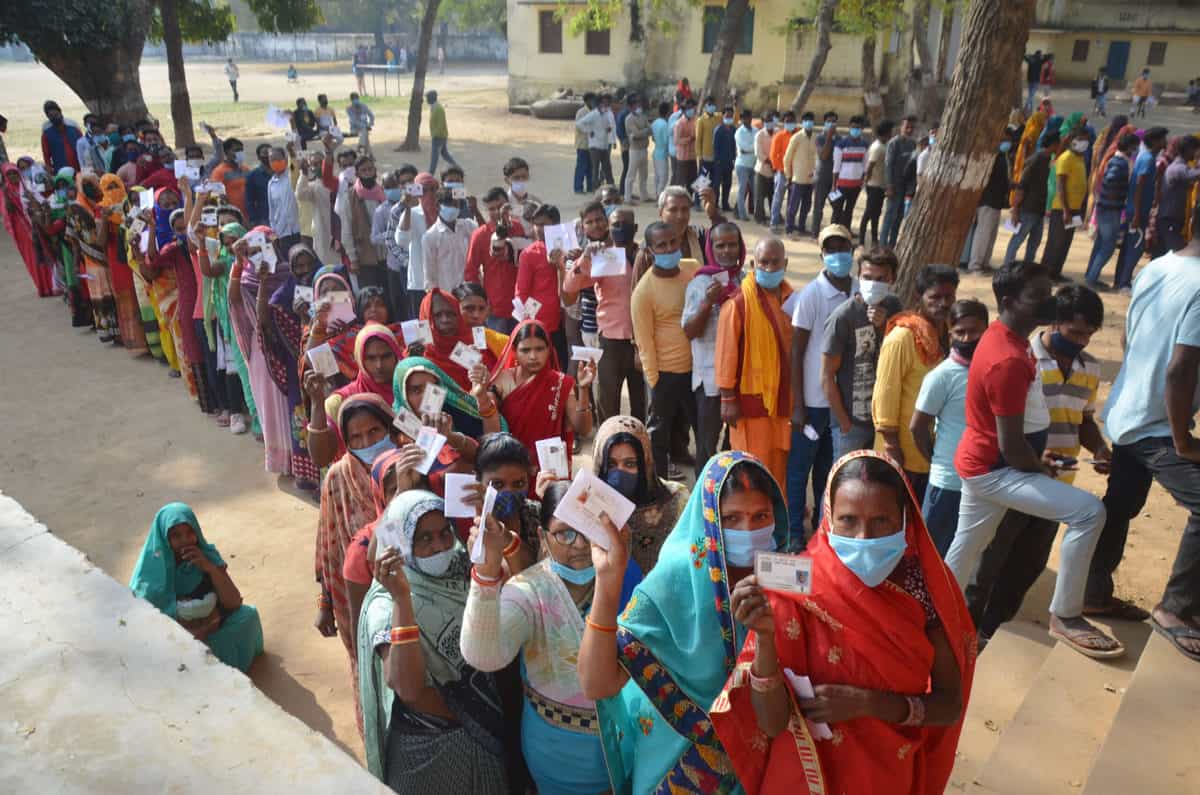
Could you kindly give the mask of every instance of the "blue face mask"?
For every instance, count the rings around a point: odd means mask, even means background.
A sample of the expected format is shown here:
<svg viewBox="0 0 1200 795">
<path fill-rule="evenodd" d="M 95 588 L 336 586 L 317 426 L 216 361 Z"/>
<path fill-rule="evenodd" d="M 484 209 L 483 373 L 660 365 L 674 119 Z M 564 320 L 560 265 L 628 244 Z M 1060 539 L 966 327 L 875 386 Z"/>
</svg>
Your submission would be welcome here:
<svg viewBox="0 0 1200 795">
<path fill-rule="evenodd" d="M 905 529 L 894 534 L 872 539 L 852 538 L 829 533 L 828 538 L 830 545 L 843 564 L 850 570 L 867 586 L 873 588 L 882 583 L 898 564 L 904 553 L 907 546 Z"/>
<path fill-rule="evenodd" d="M 654 267 L 665 270 L 671 270 L 679 267 L 682 256 L 681 250 L 665 254 L 654 254 Z"/>
<path fill-rule="evenodd" d="M 608 471 L 605 477 L 606 483 L 612 487 L 628 499 L 632 500 L 637 492 L 640 481 L 638 475 L 615 467 Z"/>
<path fill-rule="evenodd" d="M 785 273 L 783 269 L 776 271 L 770 272 L 755 268 L 754 272 L 756 284 L 765 289 L 773 289 L 778 288 L 784 279 Z"/>
<path fill-rule="evenodd" d="M 403 196 L 403 190 L 399 188 L 389 188 L 385 190 L 385 194 L 388 200 L 393 203 L 400 201 Z"/>
<path fill-rule="evenodd" d="M 705 111 L 708 113 L 715 113 L 716 109 L 715 104 L 705 104 Z"/>
<path fill-rule="evenodd" d="M 802 128 L 806 131 L 811 131 L 814 127 L 814 120 L 805 120 L 801 122 Z"/>
<path fill-rule="evenodd" d="M 372 466 L 377 456 L 388 450 L 396 449 L 396 445 L 391 438 L 385 435 L 380 441 L 365 448 L 349 450 L 352 454 L 368 467 Z"/>
<path fill-rule="evenodd" d="M 1058 331 L 1054 331 L 1051 335 L 1050 344 L 1051 349 L 1056 353 L 1060 355 L 1072 358 L 1076 358 L 1081 353 L 1085 346 L 1079 344 L 1068 339 Z"/>
<path fill-rule="evenodd" d="M 851 252 L 823 253 L 824 266 L 834 277 L 843 278 L 849 275 L 852 267 L 853 259 Z"/>
<path fill-rule="evenodd" d="M 696 112 L 695 109 L 690 108 L 685 111 L 685 116 L 690 119 L 694 117 Z"/>
<path fill-rule="evenodd" d="M 783 126 L 786 132 L 793 132 L 796 128 L 796 124 L 792 122 L 785 122 Z"/>
<path fill-rule="evenodd" d="M 493 516 L 502 521 L 506 520 L 515 514 L 522 507 L 525 502 L 526 496 L 525 492 L 511 491 L 499 491 L 493 507 Z"/>
<path fill-rule="evenodd" d="M 440 206 L 439 211 L 439 216 L 444 222 L 449 223 L 456 221 L 459 216 L 459 208 L 455 206 Z"/>
<path fill-rule="evenodd" d="M 563 564 L 556 560 L 552 559 L 550 565 L 553 572 L 566 582 L 576 585 L 586 585 L 594 580 L 596 572 L 594 566 L 589 566 L 584 569 L 575 569 Z"/>
<path fill-rule="evenodd" d="M 860 136 L 862 131 L 860 127 L 852 127 L 848 130 L 851 137 L 855 138 Z"/>
<path fill-rule="evenodd" d="M 761 551 L 770 552 L 776 550 L 776 544 L 773 536 L 776 529 L 775 523 L 762 528 L 746 531 L 731 530 L 724 533 L 724 552 L 727 565 L 742 568 L 753 566 L 755 552 Z"/>
<path fill-rule="evenodd" d="M 1012 141 L 1002 141 L 999 145 L 999 151 L 1002 153 L 1006 153 L 1010 151 L 1012 147 Z"/>
</svg>

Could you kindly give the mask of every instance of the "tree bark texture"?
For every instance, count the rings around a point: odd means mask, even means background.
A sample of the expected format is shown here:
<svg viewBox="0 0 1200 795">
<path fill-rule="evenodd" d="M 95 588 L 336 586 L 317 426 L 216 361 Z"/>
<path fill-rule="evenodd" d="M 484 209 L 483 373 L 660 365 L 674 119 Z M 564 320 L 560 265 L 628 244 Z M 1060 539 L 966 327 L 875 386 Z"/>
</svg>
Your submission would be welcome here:
<svg viewBox="0 0 1200 795">
<path fill-rule="evenodd" d="M 1036 0 L 973 0 L 967 11 L 960 50 L 937 143 L 931 151 L 912 206 L 904 222 L 896 252 L 901 264 L 896 292 L 908 306 L 914 302 L 916 274 L 927 264 L 941 263 L 956 264 L 995 158 L 996 149 L 1010 112 L 1011 91 L 1007 81 L 995 80 L 995 75 L 1018 72 L 1035 10 Z"/>
<path fill-rule="evenodd" d="M 819 79 L 831 47 L 830 38 L 838 0 L 821 0 L 817 16 L 817 45 L 804 81 L 792 101 L 790 109 L 798 116 L 802 113 Z"/>
<path fill-rule="evenodd" d="M 727 96 L 728 83 L 735 54 L 742 35 L 742 31 L 749 5 L 749 0 L 728 0 L 721 26 L 711 54 L 703 95 L 715 97 L 719 107 L 723 106 Z"/>
<path fill-rule="evenodd" d="M 441 0 L 425 0 L 425 7 L 421 24 L 418 50 L 413 75 L 413 84 L 405 139 L 399 151 L 419 151 L 420 129 L 425 90 L 425 79 L 429 58 L 434 28 Z"/>
<path fill-rule="evenodd" d="M 177 0 L 159 0 L 164 42 L 168 66 L 168 74 L 170 89 L 170 105 L 172 121 L 174 129 L 174 146 L 179 148 L 196 143 L 182 49 L 182 35 L 180 25 Z"/>
<path fill-rule="evenodd" d="M 947 82 L 945 75 L 949 56 L 956 6 L 949 4 L 942 7 L 941 26 L 937 58 L 936 75 L 935 81 L 939 84 Z"/>
<path fill-rule="evenodd" d="M 934 59 L 928 43 L 928 25 L 931 6 L 931 0 L 914 0 L 911 26 L 912 36 L 912 46 L 916 51 L 917 55 L 909 81 L 909 96 L 907 100 L 907 112 L 916 115 L 922 124 L 928 124 L 937 117 L 936 80 Z"/>
<path fill-rule="evenodd" d="M 861 56 L 862 84 L 864 102 L 870 123 L 873 127 L 883 119 L 884 113 L 884 105 L 875 68 L 877 33 L 868 33 L 863 39 Z"/>
<path fill-rule="evenodd" d="M 120 40 L 99 43 L 94 47 L 83 47 L 45 51 L 33 50 L 33 54 L 75 92 L 90 112 L 97 114 L 105 121 L 127 126 L 148 116 L 138 72 L 151 11 L 147 3 L 139 13 L 129 15 Z"/>
</svg>

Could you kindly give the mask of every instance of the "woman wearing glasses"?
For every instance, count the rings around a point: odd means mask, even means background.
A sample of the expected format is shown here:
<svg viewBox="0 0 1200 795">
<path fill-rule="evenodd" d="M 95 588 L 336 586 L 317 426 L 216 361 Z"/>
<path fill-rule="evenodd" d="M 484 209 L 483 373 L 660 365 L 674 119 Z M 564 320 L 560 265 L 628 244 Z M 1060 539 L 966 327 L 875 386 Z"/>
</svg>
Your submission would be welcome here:
<svg viewBox="0 0 1200 795">
<path fill-rule="evenodd" d="M 487 517 L 484 529 L 473 528 L 472 534 L 482 531 L 486 560 L 474 568 L 460 636 L 464 661 L 482 671 L 499 671 L 521 653 L 526 686 L 521 736 L 525 759 L 540 795 L 597 795 L 611 789 L 599 736 L 594 702 L 582 696 L 576 665 L 587 616 L 592 604 L 595 574 L 589 541 L 553 515 L 569 485 L 565 481 L 549 483 L 541 501 L 540 532 L 545 558 L 504 582 L 503 577 L 503 552 L 514 539 L 494 517 Z M 622 605 L 641 579 L 641 571 L 631 559 L 622 589 Z"/>
</svg>

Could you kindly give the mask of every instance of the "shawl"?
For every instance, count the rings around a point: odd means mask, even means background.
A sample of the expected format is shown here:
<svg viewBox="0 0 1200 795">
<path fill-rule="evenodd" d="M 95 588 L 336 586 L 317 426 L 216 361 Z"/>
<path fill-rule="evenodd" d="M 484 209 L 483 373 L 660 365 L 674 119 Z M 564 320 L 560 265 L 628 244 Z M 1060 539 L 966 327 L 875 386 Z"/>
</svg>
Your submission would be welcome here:
<svg viewBox="0 0 1200 795">
<path fill-rule="evenodd" d="M 382 398 L 390 408 L 394 398 L 392 381 L 380 383 L 371 378 L 363 364 L 363 356 L 367 342 L 373 339 L 381 339 L 392 349 L 398 363 L 402 358 L 401 348 L 390 329 L 380 324 L 368 323 L 356 336 L 354 346 L 354 358 L 357 369 L 357 376 L 351 383 L 334 391 L 344 399 L 357 394 L 372 393 Z"/>
<path fill-rule="evenodd" d="M 177 599 L 193 592 L 202 582 L 205 574 L 191 562 L 177 561 L 168 539 L 168 530 L 179 524 L 189 524 L 196 534 L 199 550 L 214 564 L 221 567 L 226 566 L 216 547 L 205 540 L 196 516 L 190 507 L 184 503 L 177 502 L 164 505 L 155 516 L 130 580 L 129 586 L 135 595 L 146 600 L 171 617 L 175 617 Z"/>
<path fill-rule="evenodd" d="M 114 209 L 107 220 L 117 225 L 124 222 L 124 214 L 119 207 L 127 201 L 127 193 L 123 182 L 114 174 L 104 174 L 98 179 L 102 197 L 101 201 L 104 206 L 112 206 L 117 205 L 119 209 Z"/>
<path fill-rule="evenodd" d="M 1059 131 L 1062 136 L 1061 129 L 1063 121 L 1063 117 L 1056 115 L 1051 115 L 1047 121 L 1044 129 L 1038 137 L 1037 142 L 1036 151 L 1040 151 L 1044 146 L 1044 140 L 1047 134 L 1053 131 Z"/>
<path fill-rule="evenodd" d="M 358 198 L 364 201 L 373 201 L 383 203 L 386 199 L 386 193 L 378 181 L 373 188 L 368 188 L 364 186 L 360 180 L 356 179 L 353 188 Z"/>
<path fill-rule="evenodd" d="M 602 740 L 616 795 L 652 792 L 703 792 L 719 795 L 735 792 L 739 781 L 710 722 L 708 711 L 725 684 L 747 631 L 734 622 L 729 599 L 731 586 L 724 556 L 724 532 L 720 524 L 719 495 L 729 472 L 739 463 L 760 468 L 772 485 L 777 548 L 786 547 L 788 522 L 784 496 L 761 463 L 745 452 L 720 453 L 707 462 L 680 518 L 664 544 L 658 563 L 639 585 L 618 620 L 617 642 L 619 662 L 631 677 L 617 696 L 597 702 Z"/>
<path fill-rule="evenodd" d="M 171 213 L 160 206 L 161 197 L 167 192 L 175 194 L 179 198 L 178 190 L 168 187 L 161 187 L 154 192 L 154 203 L 153 212 L 155 227 L 155 234 L 158 247 L 165 247 L 175 236 L 169 220 Z"/>
<path fill-rule="evenodd" d="M 1064 138 L 1078 127 L 1081 127 L 1084 120 L 1084 114 L 1081 112 L 1074 112 L 1063 120 L 1059 129 L 1060 137 Z M 1048 128 L 1053 130 L 1053 127 Z"/>
<path fill-rule="evenodd" d="M 374 634 L 391 627 L 393 601 L 389 592 L 378 582 L 373 581 L 365 597 L 360 613 L 356 646 L 360 703 L 363 721 L 365 760 L 368 771 L 382 781 L 385 775 L 386 748 L 388 729 L 395 695 L 388 686 L 381 658 L 375 653 Z"/>
<path fill-rule="evenodd" d="M 747 793 L 802 795 L 829 792 L 935 793 L 944 791 L 953 767 L 962 720 L 950 726 L 903 727 L 868 717 L 833 725 L 834 740 L 815 744 L 793 700 L 789 729 L 764 743 L 751 705 L 749 671 L 754 657 L 755 637 L 746 641 L 737 666 L 711 713 L 715 728 Z M 822 523 L 808 547 L 813 561 L 813 592 L 806 596 L 769 591 L 780 666 L 810 677 L 815 684 L 835 683 L 908 694 L 927 694 L 934 649 L 926 634 L 926 609 L 892 578 L 869 589 L 840 560 L 829 544 L 830 498 L 827 485 Z M 964 714 L 968 702 L 976 655 L 976 634 L 959 587 L 935 549 L 921 515 L 920 504 L 910 489 L 906 492 L 906 551 L 898 567 L 919 573 L 959 666 Z M 898 466 L 884 455 L 863 449 L 841 458 L 831 475 L 853 458 L 871 457 L 886 461 L 904 477 Z"/>
<path fill-rule="evenodd" d="M 722 304 L 737 293 L 747 252 L 745 243 L 739 227 L 738 231 L 739 249 L 738 259 L 736 266 L 723 267 L 717 261 L 713 248 L 713 236 L 711 232 L 705 237 L 704 250 L 704 264 L 694 275 L 715 275 L 721 272 L 727 273 L 728 281 L 718 299 L 718 305 Z"/>
<path fill-rule="evenodd" d="M 418 415 L 417 407 L 408 405 L 406 387 L 408 378 L 412 373 L 423 372 L 435 376 L 441 386 L 447 390 L 443 411 L 450 415 L 454 429 L 467 436 L 477 439 L 483 435 L 483 426 L 476 401 L 432 361 L 427 358 L 410 356 L 403 359 L 398 363 L 393 376 L 393 407 L 398 414 L 402 407 Z M 501 420 L 501 429 L 507 432 L 508 426 L 502 415 Z"/>
<path fill-rule="evenodd" d="M 415 183 L 421 186 L 423 191 L 420 201 L 420 207 L 430 227 L 438 219 L 438 208 L 436 196 L 440 183 L 431 173 L 421 172 L 415 178 Z"/>
<path fill-rule="evenodd" d="M 915 311 L 900 312 L 887 322 L 885 336 L 896 327 L 906 328 L 912 333 L 918 354 L 927 366 L 932 367 L 944 359 L 946 354 L 942 347 L 939 335 L 931 322 Z"/>
<path fill-rule="evenodd" d="M 776 322 L 778 314 L 770 305 L 774 298 L 757 284 L 754 274 L 750 272 L 741 282 L 739 295 L 734 299 L 741 305 L 744 322 L 741 338 L 740 373 L 738 387 L 739 394 L 760 396 L 767 416 L 777 416 L 776 407 L 784 404 L 790 395 L 790 384 L 785 373 L 784 351 L 789 350 L 784 335 L 791 333 L 789 329 L 779 327 Z M 782 291 L 780 297 L 786 299 L 788 291 Z"/>
<path fill-rule="evenodd" d="M 419 310 L 419 319 L 427 321 L 434 341 L 432 345 L 424 345 L 423 355 L 432 361 L 461 387 L 468 392 L 472 387 L 468 372 L 465 368 L 452 360 L 451 355 L 456 345 L 460 342 L 469 347 L 473 346 L 473 335 L 471 329 L 463 319 L 459 303 L 451 294 L 438 288 L 433 288 L 422 300 Z M 457 335 L 446 335 L 439 332 L 434 321 L 432 304 L 435 297 L 445 301 L 455 313 L 457 320 Z M 495 364 L 496 358 L 489 350 L 481 351 L 483 362 L 490 370 Z"/>
<path fill-rule="evenodd" d="M 23 182 L 19 180 L 14 184 L 9 182 L 8 178 L 9 174 L 14 173 L 21 174 L 17 166 L 11 163 L 2 163 L 0 167 L 0 179 L 3 179 L 3 188 L 4 200 L 2 204 L 5 226 L 10 235 L 17 239 L 16 225 L 22 221 L 26 224 L 31 224 L 25 206 L 24 194 L 25 190 Z"/>
<path fill-rule="evenodd" d="M 687 500 L 687 489 L 683 484 L 659 478 L 656 473 L 652 448 L 648 431 L 641 421 L 631 416 L 619 415 L 606 419 L 595 432 L 593 444 L 593 471 L 603 479 L 608 473 L 608 458 L 614 445 L 622 443 L 631 444 L 640 455 L 639 471 L 641 482 L 634 498 L 636 507 L 627 524 L 631 531 L 633 557 L 643 572 L 648 573 L 657 562 L 662 545 L 683 510 Z"/>
</svg>

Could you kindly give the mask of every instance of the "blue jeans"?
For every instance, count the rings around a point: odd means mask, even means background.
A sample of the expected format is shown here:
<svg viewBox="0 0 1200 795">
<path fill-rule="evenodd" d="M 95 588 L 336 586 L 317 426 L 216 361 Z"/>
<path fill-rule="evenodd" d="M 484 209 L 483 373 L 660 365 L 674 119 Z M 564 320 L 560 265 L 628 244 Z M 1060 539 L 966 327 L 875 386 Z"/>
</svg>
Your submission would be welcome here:
<svg viewBox="0 0 1200 795">
<path fill-rule="evenodd" d="M 807 412 L 807 422 L 819 435 L 815 442 L 803 433 L 803 428 L 793 428 L 787 468 L 787 495 L 790 534 L 789 549 L 793 551 L 803 550 L 806 544 L 804 526 L 810 472 L 814 497 L 812 520 L 814 528 L 818 525 L 826 482 L 833 462 L 833 442 L 830 425 L 830 408 L 808 407 Z"/>
<path fill-rule="evenodd" d="M 1144 252 L 1145 241 L 1143 232 L 1126 231 L 1124 237 L 1113 286 L 1116 289 L 1131 287 L 1133 273 Z"/>
<path fill-rule="evenodd" d="M 939 554 L 944 558 L 956 533 L 961 496 L 961 491 L 951 490 L 929 485 L 923 501 L 922 512 L 926 526 Z"/>
<path fill-rule="evenodd" d="M 1026 112 L 1032 112 L 1034 99 L 1040 87 L 1040 83 L 1036 82 L 1028 83 L 1028 91 L 1025 106 Z"/>
<path fill-rule="evenodd" d="M 783 225 L 783 209 L 785 198 L 787 191 L 787 181 L 782 171 L 774 173 L 774 187 L 771 204 L 770 223 L 771 227 L 779 227 Z"/>
<path fill-rule="evenodd" d="M 1037 249 L 1040 245 L 1046 216 L 1040 213 L 1028 213 L 1022 212 L 1019 217 L 1019 228 L 1017 233 L 1013 235 L 1006 250 L 1004 265 L 1014 261 L 1022 243 L 1027 241 L 1024 259 L 1030 261 L 1036 260 Z"/>
<path fill-rule="evenodd" d="M 436 169 L 439 159 L 439 155 L 443 158 L 452 166 L 459 167 L 459 165 L 451 155 L 448 150 L 447 145 L 447 139 L 443 138 L 433 138 L 431 149 L 432 153 L 431 164 L 429 171 L 432 175 L 436 173 Z"/>
<path fill-rule="evenodd" d="M 1106 94 L 1098 94 L 1095 99 L 1095 108 L 1102 116 L 1106 114 L 1106 106 L 1107 98 Z"/>
<path fill-rule="evenodd" d="M 589 150 L 585 149 L 576 149 L 576 160 L 573 183 L 573 188 L 575 193 L 592 192 L 591 175 L 591 164 Z"/>
<path fill-rule="evenodd" d="M 1122 209 L 1098 209 L 1096 214 L 1097 224 L 1097 233 L 1086 271 L 1085 280 L 1088 285 L 1094 285 L 1099 279 L 1102 271 L 1115 251 L 1123 231 L 1121 221 Z"/>
<path fill-rule="evenodd" d="M 887 198 L 882 232 L 881 243 L 886 246 L 894 248 L 898 239 L 898 235 L 904 216 L 904 199 L 899 190 L 892 198 Z"/>
<path fill-rule="evenodd" d="M 847 453 L 863 449 L 871 449 L 874 445 L 875 431 L 873 425 L 865 425 L 853 422 L 850 431 L 843 433 L 838 424 L 835 422 L 831 424 L 833 445 L 833 453 L 832 458 L 835 462 Z"/>
<path fill-rule="evenodd" d="M 753 187 L 755 179 L 755 174 L 753 166 L 737 166 L 735 170 L 737 178 L 737 194 L 736 213 L 739 220 L 749 220 L 753 213 Z"/>
</svg>

